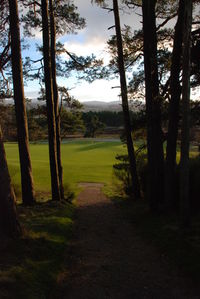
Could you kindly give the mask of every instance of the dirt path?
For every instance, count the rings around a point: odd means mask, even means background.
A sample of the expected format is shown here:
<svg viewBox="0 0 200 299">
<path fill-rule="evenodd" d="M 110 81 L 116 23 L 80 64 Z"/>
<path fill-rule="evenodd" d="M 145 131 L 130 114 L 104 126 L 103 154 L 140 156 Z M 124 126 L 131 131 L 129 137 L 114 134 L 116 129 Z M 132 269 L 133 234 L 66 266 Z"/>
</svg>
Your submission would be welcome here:
<svg viewBox="0 0 200 299">
<path fill-rule="evenodd" d="M 191 286 L 186 289 L 185 285 L 189 283 L 174 273 L 173 269 L 169 267 L 166 261 L 151 244 L 144 242 L 137 233 L 137 228 L 126 219 L 123 216 L 119 208 L 107 199 L 101 192 L 102 184 L 81 184 L 85 188 L 80 194 L 78 200 L 77 225 L 71 246 L 70 253 L 71 258 L 69 268 L 65 274 L 62 283 L 62 287 L 59 295 L 53 298 L 80 299 L 180 299 L 198 299 L 200 296 L 193 296 Z"/>
</svg>

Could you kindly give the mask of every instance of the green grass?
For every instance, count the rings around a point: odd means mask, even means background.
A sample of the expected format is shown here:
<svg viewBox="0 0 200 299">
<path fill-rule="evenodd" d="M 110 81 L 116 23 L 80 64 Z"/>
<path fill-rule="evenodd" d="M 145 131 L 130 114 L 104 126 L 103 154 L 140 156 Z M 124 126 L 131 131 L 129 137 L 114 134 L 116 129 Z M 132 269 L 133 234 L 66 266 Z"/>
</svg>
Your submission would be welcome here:
<svg viewBox="0 0 200 299">
<path fill-rule="evenodd" d="M 62 144 L 62 160 L 63 166 L 64 184 L 69 184 L 73 186 L 79 182 L 101 182 L 108 185 L 112 183 L 112 166 L 115 161 L 115 157 L 117 153 L 125 152 L 125 148 L 120 141 L 106 141 L 106 142 L 82 140 L 83 141 L 74 141 Z M 30 147 L 31 157 L 33 172 L 35 187 L 37 193 L 37 197 L 41 198 L 43 197 L 47 198 L 50 194 L 50 172 L 49 167 L 48 144 L 31 144 Z M 18 152 L 17 144 L 13 143 L 6 143 L 5 145 L 10 172 L 17 196 L 20 197 L 20 176 Z"/>
<path fill-rule="evenodd" d="M 113 177 L 113 171 L 112 166 L 116 162 L 115 158 L 116 154 L 126 153 L 126 147 L 119 141 L 105 141 L 89 140 L 83 140 L 69 141 L 62 144 L 62 157 L 64 185 L 71 185 L 74 187 L 79 182 L 99 182 L 104 183 L 107 189 L 112 185 Z M 32 163 L 34 180 L 36 193 L 37 198 L 41 199 L 46 198 L 44 199 L 50 198 L 50 177 L 49 160 L 48 147 L 47 143 L 30 144 L 31 159 Z M 20 184 L 20 176 L 18 152 L 18 148 L 16 143 L 7 143 L 5 144 L 10 173 L 11 175 L 17 197 L 20 198 L 21 189 Z M 191 148 L 190 157 L 193 157 L 197 154 L 196 149 Z M 135 145 L 140 145 L 142 141 L 138 141 Z M 177 162 L 180 158 L 179 152 L 177 155 Z"/>
<path fill-rule="evenodd" d="M 0 298 L 33 299 L 48 298 L 49 293 L 55 289 L 57 279 L 62 271 L 65 252 L 71 235 L 73 222 L 73 213 L 74 209 L 72 205 L 65 203 L 45 202 L 29 208 L 20 206 L 18 208 L 21 223 L 23 223 L 25 230 L 24 236 L 20 239 L 7 241 L 3 246 L 0 246 L 0 262 L 1 266 L 0 275 Z"/>
</svg>

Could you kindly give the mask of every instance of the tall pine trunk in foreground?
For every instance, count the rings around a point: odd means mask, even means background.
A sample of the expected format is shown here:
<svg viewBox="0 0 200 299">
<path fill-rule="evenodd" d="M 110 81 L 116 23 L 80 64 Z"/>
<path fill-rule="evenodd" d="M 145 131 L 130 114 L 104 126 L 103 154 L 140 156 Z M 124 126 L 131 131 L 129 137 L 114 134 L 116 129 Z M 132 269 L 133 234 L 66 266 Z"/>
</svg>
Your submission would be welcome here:
<svg viewBox="0 0 200 299">
<path fill-rule="evenodd" d="M 17 0 L 9 0 L 10 23 L 11 43 L 12 72 L 13 79 L 14 95 L 15 106 L 17 127 L 18 141 L 21 172 L 22 198 L 23 203 L 27 205 L 31 205 L 35 202 L 35 198 L 33 181 L 29 147 L 28 132 L 27 117 L 25 104 L 24 89 L 23 81 L 22 62 L 21 56 L 20 37 L 20 31 Z"/>
<path fill-rule="evenodd" d="M 7 237 L 16 237 L 20 235 L 21 233 L 21 228 L 18 219 L 16 209 L 15 200 L 15 196 L 14 191 L 12 187 L 6 159 L 6 155 L 3 143 L 2 131 L 0 126 L 0 233 Z"/>
<path fill-rule="evenodd" d="M 117 41 L 118 57 L 118 65 L 120 77 L 121 92 L 122 100 L 122 106 L 124 118 L 124 122 L 127 146 L 129 159 L 132 182 L 134 195 L 136 199 L 141 197 L 139 179 L 138 179 L 136 163 L 135 154 L 132 137 L 131 134 L 131 124 L 128 104 L 127 87 L 125 71 L 123 53 L 123 44 L 122 40 L 120 22 L 118 4 L 118 0 L 113 0 L 113 6 L 115 21 L 115 25 Z"/>
<path fill-rule="evenodd" d="M 63 175 L 63 171 L 61 159 L 61 146 L 60 125 L 60 119 L 59 106 L 58 89 L 56 77 L 56 31 L 54 13 L 53 1 L 49 0 L 50 20 L 50 42 L 51 48 L 50 46 L 51 56 L 51 60 L 52 80 L 53 87 L 54 103 L 55 118 L 56 130 L 56 136 L 57 156 L 58 171 L 59 177 L 59 185 L 61 198 L 64 199 Z"/>
<path fill-rule="evenodd" d="M 184 26 L 183 49 L 183 65 L 182 88 L 182 115 L 181 148 L 180 171 L 180 201 L 181 223 L 182 227 L 187 227 L 190 223 L 190 214 L 189 209 L 190 211 L 189 196 L 189 150 L 190 116 L 190 59 L 191 37 L 192 11 L 192 0 L 185 0 L 184 17 Z"/>
<path fill-rule="evenodd" d="M 161 100 L 159 96 L 158 66 L 157 61 L 157 45 L 156 22 L 155 10 L 156 2 L 155 0 L 142 0 L 143 22 L 144 50 L 145 85 L 146 101 L 147 129 L 147 138 L 148 160 L 148 197 L 151 208 L 153 212 L 157 212 L 164 195 L 163 193 L 164 183 L 164 164 L 163 141 L 161 123 Z"/>
<path fill-rule="evenodd" d="M 172 57 L 171 69 L 170 88 L 170 92 L 169 115 L 169 119 L 167 140 L 166 157 L 165 180 L 165 199 L 166 209 L 169 210 L 173 207 L 173 203 L 175 199 L 175 183 L 176 179 L 175 175 L 176 167 L 176 151 L 178 132 L 179 114 L 180 98 L 181 94 L 180 77 L 181 65 L 182 53 L 183 31 L 184 0 L 180 0 L 179 3 L 178 17 L 177 22 L 175 28 L 174 41 Z"/>
<path fill-rule="evenodd" d="M 45 87 L 46 93 L 47 110 L 48 130 L 49 150 L 50 166 L 51 180 L 52 200 L 60 200 L 59 179 L 58 172 L 56 144 L 56 132 L 55 117 L 53 97 L 52 77 L 51 68 L 50 52 L 49 39 L 49 33 L 48 10 L 48 4 L 47 0 L 41 0 L 42 18 L 42 22 L 43 44 L 44 66 Z"/>
</svg>

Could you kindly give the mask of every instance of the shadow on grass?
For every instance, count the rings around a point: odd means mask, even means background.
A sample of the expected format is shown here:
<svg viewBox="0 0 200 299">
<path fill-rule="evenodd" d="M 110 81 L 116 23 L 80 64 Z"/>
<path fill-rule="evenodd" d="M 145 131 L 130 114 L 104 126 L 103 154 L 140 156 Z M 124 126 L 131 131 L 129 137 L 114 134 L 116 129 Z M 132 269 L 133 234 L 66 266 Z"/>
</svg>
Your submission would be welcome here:
<svg viewBox="0 0 200 299">
<path fill-rule="evenodd" d="M 87 143 L 87 145 L 83 145 L 76 149 L 76 151 L 80 152 L 83 151 L 88 151 L 98 149 L 110 148 L 112 145 L 112 147 L 117 146 L 119 146 L 119 142 L 95 142 L 94 140 L 94 142 L 88 145 Z"/>
<path fill-rule="evenodd" d="M 161 255 L 166 256 L 173 265 L 179 270 L 180 274 L 192 278 L 196 285 L 199 286 L 200 260 L 200 222 L 199 215 L 194 217 L 192 225 L 190 229 L 183 231 L 180 227 L 179 216 L 175 214 L 171 216 L 163 215 L 152 215 L 149 209 L 147 201 L 135 201 L 127 200 L 122 197 L 114 197 L 110 199 L 119 207 L 124 216 L 130 219 L 130 220 L 137 229 L 140 236 L 157 247 Z"/>
<path fill-rule="evenodd" d="M 58 274 L 61 269 L 65 250 L 71 235 L 72 227 L 73 206 L 65 203 L 52 203 L 48 202 L 46 203 L 38 204 L 31 208 L 26 208 L 22 206 L 19 206 L 20 219 L 24 226 L 24 235 L 21 239 L 8 241 L 2 246 L 0 246 L 0 262 L 1 266 L 0 275 L 0 298 L 47 298 L 49 293 L 56 283 L 56 279 Z"/>
</svg>

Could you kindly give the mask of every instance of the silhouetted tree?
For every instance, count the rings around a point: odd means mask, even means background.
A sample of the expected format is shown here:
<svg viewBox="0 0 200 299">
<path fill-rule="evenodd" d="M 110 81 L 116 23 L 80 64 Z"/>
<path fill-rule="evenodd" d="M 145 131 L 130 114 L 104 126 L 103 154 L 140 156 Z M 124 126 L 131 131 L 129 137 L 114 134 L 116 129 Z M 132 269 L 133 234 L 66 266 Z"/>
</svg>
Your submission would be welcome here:
<svg viewBox="0 0 200 299">
<path fill-rule="evenodd" d="M 20 235 L 21 233 L 21 229 L 19 221 L 17 215 L 15 201 L 15 196 L 13 188 L 11 184 L 11 181 L 9 173 L 6 159 L 6 155 L 3 143 L 3 138 L 1 128 L 0 126 L 0 233 L 6 236 L 7 237 L 16 237 Z"/>
<path fill-rule="evenodd" d="M 52 76 L 51 65 L 50 52 L 49 39 L 50 35 L 49 30 L 48 5 L 47 0 L 41 0 L 42 18 L 42 22 L 43 44 L 44 66 L 44 75 L 46 95 L 47 108 L 48 130 L 49 149 L 50 165 L 51 180 L 52 198 L 54 200 L 59 200 L 61 199 L 60 195 L 59 180 L 57 160 L 56 139 L 56 131 L 55 116 L 53 96 Z"/>
<path fill-rule="evenodd" d="M 60 125 L 60 121 L 59 104 L 58 89 L 56 75 L 56 27 L 55 23 L 54 12 L 53 1 L 49 0 L 50 21 L 50 50 L 52 78 L 53 91 L 54 101 L 55 121 L 56 127 L 56 140 L 57 158 L 59 181 L 60 195 L 63 200 L 64 198 L 63 175 L 63 171 L 61 159 L 61 146 Z"/>
<path fill-rule="evenodd" d="M 192 0 L 184 0 L 184 25 L 183 48 L 183 64 L 182 87 L 182 121 L 181 144 L 181 148 L 180 171 L 180 197 L 181 225 L 186 228 L 190 222 L 189 185 L 189 148 L 190 116 L 190 61 L 191 37 L 192 15 Z"/>
<path fill-rule="evenodd" d="M 164 196 L 163 190 L 164 184 L 163 180 L 164 164 L 163 141 L 162 131 L 161 126 L 161 98 L 159 94 L 158 68 L 157 57 L 157 45 L 156 22 L 155 8 L 157 0 L 142 0 L 143 22 L 144 53 L 145 82 L 146 104 L 147 130 L 147 138 L 148 160 L 148 195 L 149 201 L 152 211 L 158 211 L 160 202 L 161 202 Z"/>
<path fill-rule="evenodd" d="M 35 202 L 35 196 L 33 182 L 31 162 L 29 148 L 28 131 L 26 109 L 25 105 L 24 88 L 23 83 L 22 62 L 21 58 L 20 35 L 20 29 L 18 13 L 18 9 L 17 0 L 9 0 L 10 23 L 11 43 L 12 74 L 13 78 L 14 95 L 16 116 L 17 129 L 19 150 L 21 173 L 22 197 L 23 204 L 30 205 Z"/>
<path fill-rule="evenodd" d="M 176 155 L 177 149 L 176 149 L 178 133 L 179 115 L 180 98 L 181 94 L 180 77 L 181 65 L 182 53 L 183 31 L 183 21 L 184 7 L 185 1 L 181 0 L 179 2 L 178 19 L 175 28 L 174 40 L 173 47 L 171 67 L 170 86 L 169 116 L 168 132 L 167 137 L 166 160 L 165 183 L 165 196 L 166 208 L 169 209 L 172 207 L 175 195 L 175 182 L 176 160 Z"/>
<path fill-rule="evenodd" d="M 121 33 L 120 19 L 119 15 L 118 2 L 117 0 L 113 0 L 113 9 L 115 21 L 116 36 L 117 40 L 118 60 L 118 66 L 120 77 L 121 94 L 122 98 L 122 106 L 124 117 L 124 122 L 126 138 L 126 142 L 127 146 L 130 165 L 130 170 L 132 181 L 133 188 L 133 192 L 135 196 L 135 198 L 141 198 L 139 181 L 138 177 L 136 163 L 135 154 L 132 137 L 131 132 L 131 124 L 130 119 L 128 102 L 127 87 L 125 69 L 124 65 L 123 46 L 122 38 Z"/>
</svg>

